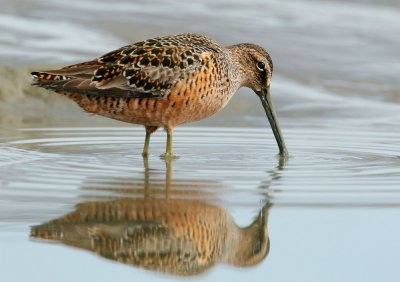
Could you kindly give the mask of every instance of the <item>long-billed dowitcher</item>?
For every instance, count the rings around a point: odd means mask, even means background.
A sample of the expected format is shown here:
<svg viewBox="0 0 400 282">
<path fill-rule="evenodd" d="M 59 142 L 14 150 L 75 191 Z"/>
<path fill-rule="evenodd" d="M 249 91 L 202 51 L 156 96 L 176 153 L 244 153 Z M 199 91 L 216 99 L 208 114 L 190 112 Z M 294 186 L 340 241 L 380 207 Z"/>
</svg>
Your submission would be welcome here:
<svg viewBox="0 0 400 282">
<path fill-rule="evenodd" d="M 151 134 L 162 126 L 167 133 L 166 157 L 172 156 L 172 134 L 174 127 L 180 124 L 205 118 L 214 114 L 224 107 L 236 91 L 241 87 L 249 87 L 259 96 L 266 113 L 279 148 L 280 155 L 287 156 L 287 151 L 270 95 L 270 85 L 273 68 L 271 57 L 261 46 L 245 43 L 224 47 L 209 37 L 197 34 L 182 34 L 173 36 L 159 37 L 128 45 L 93 60 L 64 67 L 60 69 L 32 73 L 36 85 L 53 90 L 72 99 L 87 112 L 97 114 L 125 122 L 144 125 L 146 129 L 146 138 L 142 155 L 147 155 Z"/>
</svg>

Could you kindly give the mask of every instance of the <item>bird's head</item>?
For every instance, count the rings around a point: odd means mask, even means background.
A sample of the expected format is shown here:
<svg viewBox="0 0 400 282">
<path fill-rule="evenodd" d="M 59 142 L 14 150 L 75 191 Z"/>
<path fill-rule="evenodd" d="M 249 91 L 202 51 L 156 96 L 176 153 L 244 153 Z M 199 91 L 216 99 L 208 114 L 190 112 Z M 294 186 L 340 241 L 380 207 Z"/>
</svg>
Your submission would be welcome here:
<svg viewBox="0 0 400 282">
<path fill-rule="evenodd" d="M 269 253 L 270 247 L 270 243 L 268 229 L 268 218 L 269 204 L 262 208 L 262 209 L 257 217 L 251 225 L 240 229 L 233 241 L 234 243 L 229 246 L 229 254 L 227 258 L 228 264 L 244 267 L 256 265 L 257 264 L 264 260 Z"/>
<path fill-rule="evenodd" d="M 287 150 L 280 127 L 274 107 L 271 99 L 270 90 L 270 86 L 273 70 L 273 64 L 270 56 L 266 50 L 260 46 L 254 44 L 244 43 L 243 44 L 239 44 L 228 47 L 231 52 L 234 61 L 240 70 L 240 76 L 241 86 L 248 87 L 252 89 L 259 97 L 261 101 L 266 113 L 279 148 L 280 155 L 286 157 L 288 154 Z"/>
</svg>

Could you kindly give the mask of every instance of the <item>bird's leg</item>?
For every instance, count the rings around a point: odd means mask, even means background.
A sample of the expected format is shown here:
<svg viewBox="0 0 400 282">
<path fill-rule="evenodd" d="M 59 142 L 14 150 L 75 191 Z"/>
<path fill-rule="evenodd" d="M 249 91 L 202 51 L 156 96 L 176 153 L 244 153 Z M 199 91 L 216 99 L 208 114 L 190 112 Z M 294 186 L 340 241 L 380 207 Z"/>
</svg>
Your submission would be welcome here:
<svg viewBox="0 0 400 282">
<path fill-rule="evenodd" d="M 167 132 L 167 145 L 165 149 L 165 153 L 160 156 L 160 158 L 166 161 L 169 160 L 171 161 L 180 157 L 178 156 L 174 156 L 174 154 L 172 152 L 172 133 L 174 129 L 171 127 L 165 127 L 165 131 Z"/>
<path fill-rule="evenodd" d="M 167 133 L 167 141 L 165 157 L 167 158 L 171 158 L 173 156 L 172 143 L 172 132 L 173 132 L 172 128 L 168 128 L 166 129 Z"/>
<path fill-rule="evenodd" d="M 167 132 L 167 139 L 166 148 L 166 152 L 159 157 L 162 159 L 167 160 L 171 160 L 179 158 L 178 156 L 174 156 L 172 146 L 173 148 L 172 141 L 173 127 L 165 127 L 165 131 Z"/>
<path fill-rule="evenodd" d="M 142 154 L 143 157 L 147 157 L 148 155 L 148 150 L 150 141 L 150 137 L 151 133 L 149 133 L 146 129 L 146 134 L 144 146 Z"/>
<path fill-rule="evenodd" d="M 157 130 L 159 128 L 155 126 L 146 126 L 146 134 L 144 146 L 142 154 L 143 157 L 147 157 L 148 155 L 148 151 L 149 147 L 150 139 L 151 134 Z"/>
</svg>

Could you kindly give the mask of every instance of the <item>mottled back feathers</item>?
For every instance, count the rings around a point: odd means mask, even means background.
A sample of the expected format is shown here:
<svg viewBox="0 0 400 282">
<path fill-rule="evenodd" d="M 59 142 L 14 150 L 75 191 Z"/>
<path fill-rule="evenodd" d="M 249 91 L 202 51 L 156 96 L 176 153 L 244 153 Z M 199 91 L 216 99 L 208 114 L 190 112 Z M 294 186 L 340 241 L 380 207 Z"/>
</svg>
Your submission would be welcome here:
<svg viewBox="0 0 400 282">
<path fill-rule="evenodd" d="M 128 45 L 104 55 L 95 60 L 65 67 L 61 69 L 32 73 L 36 85 L 58 91 L 80 93 L 88 95 L 147 98 L 157 98 L 164 97 L 176 83 L 187 78 L 193 73 L 205 65 L 204 56 L 218 58 L 222 52 L 222 47 L 211 39 L 202 35 L 192 34 L 182 34 L 175 36 L 160 37 Z"/>
</svg>

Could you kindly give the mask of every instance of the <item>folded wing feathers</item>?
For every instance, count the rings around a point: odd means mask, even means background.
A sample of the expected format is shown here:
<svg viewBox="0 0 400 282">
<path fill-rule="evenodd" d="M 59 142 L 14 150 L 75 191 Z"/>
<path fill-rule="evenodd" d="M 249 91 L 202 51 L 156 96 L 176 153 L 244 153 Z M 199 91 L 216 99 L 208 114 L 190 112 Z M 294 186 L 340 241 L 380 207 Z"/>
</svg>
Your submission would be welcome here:
<svg viewBox="0 0 400 282">
<path fill-rule="evenodd" d="M 95 60 L 69 66 L 59 69 L 32 73 L 35 85 L 67 92 L 85 93 L 91 95 L 115 95 L 127 97 L 163 97 L 178 81 L 186 78 L 203 66 L 202 53 L 207 52 L 219 52 L 217 45 L 202 36 L 189 34 L 152 39 L 125 46 L 117 50 L 110 52 Z M 200 46 L 206 40 L 211 47 Z"/>
</svg>

